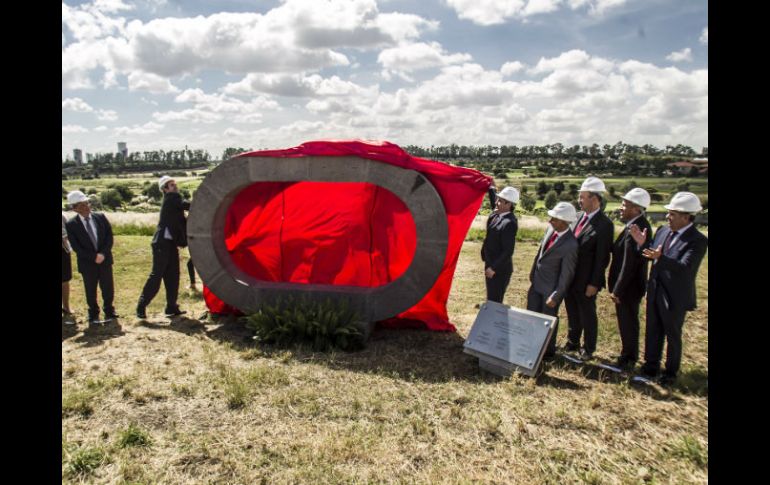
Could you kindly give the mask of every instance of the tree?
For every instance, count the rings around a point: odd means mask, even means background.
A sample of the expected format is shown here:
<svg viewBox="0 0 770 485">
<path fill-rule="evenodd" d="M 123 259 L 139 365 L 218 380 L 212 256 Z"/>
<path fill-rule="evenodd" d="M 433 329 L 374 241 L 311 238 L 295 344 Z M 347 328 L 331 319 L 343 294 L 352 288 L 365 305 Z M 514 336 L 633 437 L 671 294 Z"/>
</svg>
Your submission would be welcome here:
<svg viewBox="0 0 770 485">
<path fill-rule="evenodd" d="M 558 201 L 558 196 L 557 194 L 553 189 L 546 194 L 544 203 L 546 208 L 550 210 L 551 209 L 555 206 Z"/>
<path fill-rule="evenodd" d="M 687 180 L 682 178 L 677 181 L 676 188 L 678 192 L 688 191 L 690 190 L 689 183 Z"/>
<path fill-rule="evenodd" d="M 563 181 L 558 181 L 553 184 L 553 190 L 556 191 L 557 195 L 562 193 L 564 191 L 565 187 L 565 182 Z"/>
<path fill-rule="evenodd" d="M 540 181 L 537 185 L 536 192 L 537 192 L 538 198 L 540 198 L 544 197 L 546 193 L 551 189 L 550 184 L 549 184 L 544 181 Z"/>
<path fill-rule="evenodd" d="M 624 194 L 635 188 L 639 186 L 636 182 L 635 180 L 630 180 L 623 188 L 623 190 Z"/>
<path fill-rule="evenodd" d="M 109 208 L 114 209 L 119 208 L 122 204 L 122 199 L 120 194 L 117 190 L 113 189 L 109 189 L 102 192 L 100 196 L 100 200 L 102 205 Z"/>
</svg>

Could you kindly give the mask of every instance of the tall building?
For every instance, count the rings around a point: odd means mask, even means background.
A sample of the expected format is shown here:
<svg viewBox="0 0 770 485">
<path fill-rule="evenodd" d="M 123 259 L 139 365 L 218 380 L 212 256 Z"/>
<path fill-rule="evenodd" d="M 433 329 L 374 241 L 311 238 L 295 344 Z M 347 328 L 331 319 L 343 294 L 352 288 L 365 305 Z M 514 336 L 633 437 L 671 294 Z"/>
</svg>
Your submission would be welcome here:
<svg viewBox="0 0 770 485">
<path fill-rule="evenodd" d="M 118 145 L 118 152 L 121 153 L 124 159 L 127 158 L 128 153 L 127 146 L 126 142 L 118 142 L 117 147 Z"/>
<path fill-rule="evenodd" d="M 81 149 L 73 149 L 73 151 L 74 161 L 78 164 L 83 164 L 83 153 Z"/>
</svg>

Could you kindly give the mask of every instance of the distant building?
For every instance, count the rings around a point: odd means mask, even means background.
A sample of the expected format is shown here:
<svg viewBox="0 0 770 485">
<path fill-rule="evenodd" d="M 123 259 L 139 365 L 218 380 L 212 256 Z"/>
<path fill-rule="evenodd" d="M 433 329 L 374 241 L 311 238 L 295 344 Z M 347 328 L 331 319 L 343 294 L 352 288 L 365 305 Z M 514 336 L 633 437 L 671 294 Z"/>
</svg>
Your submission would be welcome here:
<svg viewBox="0 0 770 485">
<path fill-rule="evenodd" d="M 73 152 L 74 161 L 78 164 L 83 164 L 83 153 L 81 149 L 74 149 Z"/>
<path fill-rule="evenodd" d="M 87 163 L 91 163 L 93 160 L 94 159 L 94 155 L 91 153 L 86 153 L 86 161 Z"/>
<path fill-rule="evenodd" d="M 118 142 L 117 147 L 118 145 L 118 152 L 122 155 L 124 159 L 127 158 L 128 154 L 127 146 L 126 142 Z"/>
<path fill-rule="evenodd" d="M 678 162 L 674 162 L 667 164 L 672 175 L 689 175 L 694 167 L 699 175 L 708 175 L 708 159 L 697 158 L 690 160 L 683 160 Z"/>
</svg>

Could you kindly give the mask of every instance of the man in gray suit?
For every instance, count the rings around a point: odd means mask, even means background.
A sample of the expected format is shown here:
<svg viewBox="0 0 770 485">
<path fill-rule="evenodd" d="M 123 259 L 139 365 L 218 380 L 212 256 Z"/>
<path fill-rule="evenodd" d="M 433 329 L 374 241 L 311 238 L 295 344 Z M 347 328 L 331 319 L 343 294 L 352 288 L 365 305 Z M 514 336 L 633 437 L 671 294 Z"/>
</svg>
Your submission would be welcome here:
<svg viewBox="0 0 770 485">
<path fill-rule="evenodd" d="M 557 317 L 555 327 L 544 356 L 545 360 L 551 360 L 555 356 L 556 338 L 558 330 L 558 313 L 559 307 L 573 279 L 577 260 L 578 242 L 569 227 L 576 219 L 576 211 L 572 204 L 565 202 L 560 202 L 553 209 L 548 211 L 550 226 L 546 232 L 534 261 L 530 274 L 531 287 L 529 289 L 527 299 L 527 310 Z"/>
</svg>

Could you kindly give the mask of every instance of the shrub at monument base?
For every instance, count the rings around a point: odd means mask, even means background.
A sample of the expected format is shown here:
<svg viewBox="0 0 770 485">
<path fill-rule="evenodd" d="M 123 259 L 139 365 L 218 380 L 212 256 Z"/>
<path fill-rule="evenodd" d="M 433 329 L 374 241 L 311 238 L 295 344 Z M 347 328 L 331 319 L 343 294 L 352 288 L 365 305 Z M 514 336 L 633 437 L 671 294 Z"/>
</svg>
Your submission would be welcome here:
<svg viewBox="0 0 770 485">
<path fill-rule="evenodd" d="M 363 336 L 357 326 L 358 315 L 343 304 L 336 304 L 327 299 L 323 302 L 303 300 L 298 301 L 286 300 L 280 301 L 275 305 L 263 305 L 257 313 L 244 317 L 247 327 L 255 331 L 255 341 L 286 347 L 299 343 L 309 343 L 315 351 L 325 351 L 335 348 L 346 350 L 355 350 L 363 347 Z"/>
</svg>

